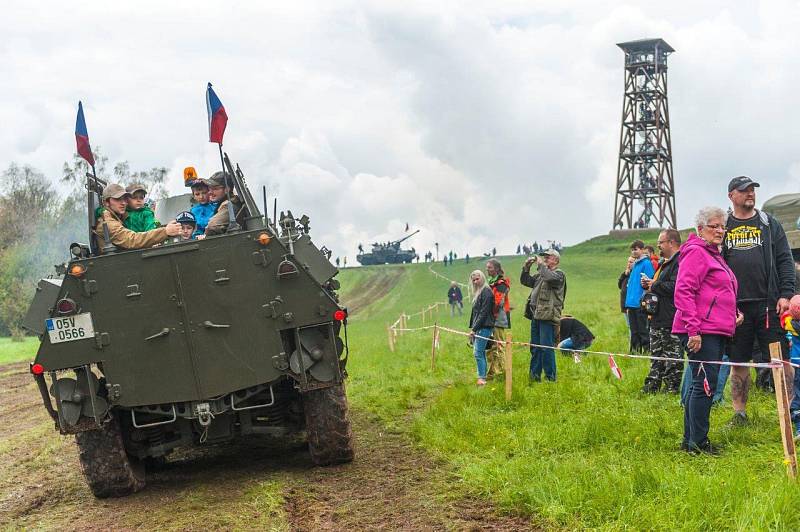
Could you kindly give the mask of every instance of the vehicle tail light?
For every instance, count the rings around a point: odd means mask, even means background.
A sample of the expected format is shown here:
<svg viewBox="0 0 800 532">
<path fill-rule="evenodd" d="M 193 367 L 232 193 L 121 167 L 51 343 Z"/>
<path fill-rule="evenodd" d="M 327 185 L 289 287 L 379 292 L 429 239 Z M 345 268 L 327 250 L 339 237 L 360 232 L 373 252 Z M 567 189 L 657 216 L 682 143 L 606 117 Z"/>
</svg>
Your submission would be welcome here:
<svg viewBox="0 0 800 532">
<path fill-rule="evenodd" d="M 264 246 L 268 245 L 271 240 L 270 236 L 266 233 L 260 233 L 258 237 L 258 242 L 263 246 Z"/>
<path fill-rule="evenodd" d="M 68 298 L 61 298 L 56 304 L 56 310 L 59 315 L 66 315 L 74 313 L 77 307 L 75 302 Z"/>
<path fill-rule="evenodd" d="M 30 370 L 32 374 L 36 375 L 40 375 L 44 373 L 44 368 L 41 364 L 37 363 L 31 365 Z"/>
<path fill-rule="evenodd" d="M 69 267 L 68 274 L 74 277 L 79 278 L 83 277 L 86 271 L 86 267 L 81 264 L 74 264 Z"/>
<path fill-rule="evenodd" d="M 347 317 L 347 313 L 344 309 L 339 309 L 335 311 L 333 316 L 336 321 L 342 321 Z"/>
</svg>

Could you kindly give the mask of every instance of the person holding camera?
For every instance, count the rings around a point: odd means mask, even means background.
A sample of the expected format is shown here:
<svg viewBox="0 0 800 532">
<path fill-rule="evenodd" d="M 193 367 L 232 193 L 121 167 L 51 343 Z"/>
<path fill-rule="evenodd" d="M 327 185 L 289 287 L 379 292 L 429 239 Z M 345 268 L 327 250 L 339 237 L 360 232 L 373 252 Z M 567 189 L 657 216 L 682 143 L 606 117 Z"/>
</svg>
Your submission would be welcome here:
<svg viewBox="0 0 800 532">
<path fill-rule="evenodd" d="M 682 359 L 683 355 L 679 337 L 671 333 L 675 313 L 674 294 L 677 277 L 681 240 L 680 233 L 674 229 L 668 229 L 660 232 L 657 244 L 663 261 L 659 266 L 652 279 L 642 278 L 642 286 L 647 292 L 643 298 L 643 307 L 650 318 L 650 348 L 652 356 L 650 370 L 644 381 L 643 393 L 657 393 L 663 384 L 668 393 L 679 393 L 683 369 L 683 362 L 662 360 L 662 358 Z"/>
<path fill-rule="evenodd" d="M 539 256 L 529 257 L 523 265 L 520 280 L 521 285 L 532 288 L 525 310 L 525 317 L 531 320 L 531 343 L 541 347 L 531 347 L 531 358 L 529 372 L 530 383 L 540 382 L 542 370 L 547 380 L 556 381 L 555 336 L 555 328 L 561 318 L 566 292 L 566 278 L 564 272 L 559 268 L 560 260 L 560 253 L 553 249 L 543 251 Z M 537 273 L 531 274 L 530 270 L 535 264 Z"/>
<path fill-rule="evenodd" d="M 644 243 L 640 240 L 634 240 L 630 247 L 630 255 L 624 275 L 627 279 L 625 306 L 627 313 L 630 332 L 630 350 L 642 352 L 649 350 L 649 337 L 647 316 L 641 306 L 641 301 L 644 291 L 641 283 L 644 278 L 651 278 L 654 274 L 654 269 L 649 257 L 645 250 Z"/>
</svg>

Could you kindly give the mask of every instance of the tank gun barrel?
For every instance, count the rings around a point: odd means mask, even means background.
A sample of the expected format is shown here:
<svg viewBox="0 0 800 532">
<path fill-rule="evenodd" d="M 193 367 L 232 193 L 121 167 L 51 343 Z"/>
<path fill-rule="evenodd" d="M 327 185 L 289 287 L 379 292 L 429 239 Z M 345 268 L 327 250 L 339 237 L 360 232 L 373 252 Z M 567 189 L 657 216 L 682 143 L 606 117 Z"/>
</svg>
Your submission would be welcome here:
<svg viewBox="0 0 800 532">
<path fill-rule="evenodd" d="M 417 230 L 412 233 L 401 239 L 393 242 L 392 244 L 399 244 L 410 238 L 416 234 L 420 232 L 420 230 Z"/>
</svg>

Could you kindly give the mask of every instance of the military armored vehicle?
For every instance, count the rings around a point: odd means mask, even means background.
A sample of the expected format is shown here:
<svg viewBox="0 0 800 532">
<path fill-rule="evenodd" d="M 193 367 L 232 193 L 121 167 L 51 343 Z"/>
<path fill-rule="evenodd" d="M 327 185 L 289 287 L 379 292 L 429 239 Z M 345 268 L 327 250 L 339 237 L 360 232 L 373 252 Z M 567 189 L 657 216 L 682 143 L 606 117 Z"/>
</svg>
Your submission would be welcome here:
<svg viewBox="0 0 800 532">
<path fill-rule="evenodd" d="M 417 256 L 415 249 L 405 250 L 400 249 L 400 244 L 420 231 L 417 230 L 407 236 L 399 240 L 383 243 L 372 243 L 372 252 L 366 253 L 363 252 L 363 248 L 359 246 L 360 253 L 355 257 L 361 265 L 375 265 L 390 264 L 411 263 Z"/>
<path fill-rule="evenodd" d="M 786 233 L 789 244 L 795 260 L 800 259 L 800 193 L 788 193 L 775 196 L 766 201 L 763 205 L 762 210 L 774 216 L 781 224 Z"/>
<path fill-rule="evenodd" d="M 330 252 L 319 248 L 310 240 L 308 216 L 296 220 L 289 210 L 275 221 L 260 212 L 237 165 L 235 170 L 225 155 L 226 172 L 245 208 L 226 234 L 138 250 L 95 249 L 97 244 L 72 244 L 70 261 L 58 268 L 61 277 L 41 281 L 25 321 L 27 328 L 40 336 L 41 343 L 31 370 L 47 410 L 61 434 L 74 434 L 85 479 L 96 497 L 123 496 L 144 488 L 147 465 L 162 460 L 176 448 L 209 445 L 248 435 L 261 438 L 305 432 L 312 462 L 321 466 L 353 459 L 352 436 L 343 381 L 347 359 L 346 309 L 337 303 L 337 271 L 329 261 Z M 89 213 L 98 200 L 99 180 L 89 178 Z"/>
</svg>

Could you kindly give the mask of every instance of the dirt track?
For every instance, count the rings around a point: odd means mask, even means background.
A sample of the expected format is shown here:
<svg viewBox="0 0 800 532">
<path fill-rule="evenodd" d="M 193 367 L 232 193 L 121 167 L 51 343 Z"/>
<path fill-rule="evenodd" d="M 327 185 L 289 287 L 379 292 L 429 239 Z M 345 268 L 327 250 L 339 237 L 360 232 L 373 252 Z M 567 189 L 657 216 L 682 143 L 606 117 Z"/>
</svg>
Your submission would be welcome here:
<svg viewBox="0 0 800 532">
<path fill-rule="evenodd" d="M 390 433 L 359 409 L 352 410 L 357 454 L 354 463 L 331 468 L 312 468 L 303 442 L 269 442 L 252 440 L 179 454 L 149 476 L 146 490 L 128 498 L 96 501 L 81 479 L 73 438 L 59 436 L 53 429 L 25 363 L 0 368 L 0 471 L 0 527 L 78 529 L 85 530 L 146 528 L 197 529 L 222 528 L 316 530 L 373 529 L 463 529 L 518 530 L 532 528 L 525 519 L 500 515 L 484 502 L 459 497 L 455 480 L 447 468 L 413 446 L 404 434 Z"/>
</svg>

